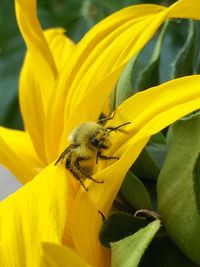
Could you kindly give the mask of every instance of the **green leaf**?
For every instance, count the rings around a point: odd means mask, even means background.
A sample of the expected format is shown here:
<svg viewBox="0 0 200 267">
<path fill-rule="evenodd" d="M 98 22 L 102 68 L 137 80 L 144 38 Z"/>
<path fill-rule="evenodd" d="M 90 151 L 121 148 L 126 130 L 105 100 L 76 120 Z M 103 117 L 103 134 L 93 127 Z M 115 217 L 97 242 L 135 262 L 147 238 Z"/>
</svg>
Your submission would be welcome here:
<svg viewBox="0 0 200 267">
<path fill-rule="evenodd" d="M 142 180 L 142 181 L 150 197 L 152 207 L 151 210 L 157 211 L 157 192 L 156 187 L 157 181 L 150 179 L 146 179 Z"/>
<path fill-rule="evenodd" d="M 149 143 L 150 144 L 154 145 L 155 144 L 162 145 L 166 145 L 166 139 L 164 135 L 163 136 L 162 132 L 160 132 L 154 135 L 150 138 Z"/>
<path fill-rule="evenodd" d="M 147 148 L 144 148 L 137 159 L 134 163 L 131 168 L 132 172 L 138 177 L 142 179 L 150 179 L 157 180 L 158 174 L 159 176 L 159 171 L 160 171 L 158 166 L 154 160 L 152 156 L 148 151 Z"/>
<path fill-rule="evenodd" d="M 110 102 L 109 106 L 110 110 L 112 110 L 116 109 L 119 105 L 136 92 L 136 88 L 135 88 L 133 83 L 132 82 L 135 70 L 135 66 L 137 62 L 138 58 L 138 54 L 136 54 L 128 63 L 125 67 L 116 86 L 112 92 L 110 98 Z"/>
<path fill-rule="evenodd" d="M 156 181 L 158 177 L 160 170 L 163 165 L 166 156 L 167 148 L 166 139 L 164 135 L 160 132 L 155 135 L 153 135 L 147 145 L 143 150 L 131 168 L 132 172 L 137 176 L 142 179 L 151 179 Z"/>
<path fill-rule="evenodd" d="M 156 236 L 150 244 L 148 248 L 145 252 L 143 256 L 139 265 L 139 267 L 191 267 L 197 267 L 197 265 L 192 262 L 174 245 L 167 236 L 160 236 L 156 235 Z"/>
<path fill-rule="evenodd" d="M 123 199 L 125 199 L 135 210 L 144 209 L 150 209 L 151 207 L 151 203 L 149 195 L 143 184 L 134 174 L 129 171 L 126 176 L 123 182 L 119 192 Z"/>
<path fill-rule="evenodd" d="M 152 58 L 147 66 L 142 72 L 140 75 L 139 82 L 138 81 L 139 86 L 136 86 L 136 85 L 138 78 L 138 71 L 139 73 L 138 65 L 138 61 L 140 57 L 140 52 L 133 57 L 126 66 L 118 82 L 116 87 L 111 96 L 111 105 L 110 109 L 112 110 L 117 107 L 124 101 L 129 97 L 138 91 L 138 87 L 140 91 L 141 90 L 145 89 L 154 85 L 160 84 L 159 83 L 159 72 L 160 56 L 160 52 L 162 44 L 167 27 L 167 23 L 165 23 L 157 41 Z"/>
<path fill-rule="evenodd" d="M 117 84 L 116 89 L 115 95 L 116 99 L 116 108 L 129 97 L 135 93 L 136 91 L 132 83 L 132 78 L 134 70 L 134 68 L 138 58 L 138 55 L 135 55 L 128 63 L 125 68 Z"/>
<path fill-rule="evenodd" d="M 160 60 L 161 49 L 165 35 L 168 25 L 168 21 L 166 21 L 164 25 L 156 43 L 155 50 L 154 48 L 153 54 L 149 62 L 141 73 L 138 79 L 138 83 L 137 86 L 139 91 L 141 91 L 154 86 L 158 85 L 160 80 L 159 76 Z"/>
<path fill-rule="evenodd" d="M 160 170 L 164 163 L 164 162 L 166 155 L 167 149 L 166 145 L 165 145 L 154 143 L 147 145 L 146 150 L 147 148 L 147 151 L 153 160 L 155 164 L 159 169 Z"/>
<path fill-rule="evenodd" d="M 171 134 L 169 150 L 165 163 L 159 177 L 157 186 L 158 196 L 158 205 L 163 223 L 169 236 L 184 253 L 192 260 L 196 263 L 200 265 L 200 255 L 199 251 L 200 245 L 200 215 L 196 197 L 196 193 L 200 191 L 193 186 L 199 186 L 199 180 L 197 184 L 197 177 L 194 179 L 193 175 L 194 171 L 194 165 L 197 169 L 196 161 L 198 157 L 200 149 L 200 139 L 199 135 L 200 129 L 200 116 L 198 113 L 190 117 L 179 121 L 174 124 L 171 129 Z"/>
<path fill-rule="evenodd" d="M 147 225 L 145 228 L 141 229 L 134 234 L 119 241 L 114 243 L 111 243 L 112 257 L 112 267 L 137 267 L 140 261 L 142 256 L 156 233 L 160 227 L 160 222 L 161 221 L 157 220 Z"/>
<path fill-rule="evenodd" d="M 194 72 L 194 67 L 196 56 L 196 52 L 195 54 L 197 47 L 196 36 L 197 34 L 196 29 L 194 23 L 194 21 L 190 20 L 189 23 L 188 35 L 186 41 L 184 45 L 177 55 L 174 62 L 172 66 L 173 69 L 172 74 L 173 78 L 176 78 L 184 76 L 193 74 Z"/>
<path fill-rule="evenodd" d="M 131 234 L 133 234 L 139 230 L 141 228 L 142 228 L 147 225 L 147 220 L 143 218 L 137 218 L 130 214 L 125 213 L 121 212 L 115 212 L 110 215 L 103 223 L 99 236 L 99 238 L 101 242 L 101 244 L 107 247 L 110 247 L 110 242 L 115 242 L 122 239 Z"/>
</svg>

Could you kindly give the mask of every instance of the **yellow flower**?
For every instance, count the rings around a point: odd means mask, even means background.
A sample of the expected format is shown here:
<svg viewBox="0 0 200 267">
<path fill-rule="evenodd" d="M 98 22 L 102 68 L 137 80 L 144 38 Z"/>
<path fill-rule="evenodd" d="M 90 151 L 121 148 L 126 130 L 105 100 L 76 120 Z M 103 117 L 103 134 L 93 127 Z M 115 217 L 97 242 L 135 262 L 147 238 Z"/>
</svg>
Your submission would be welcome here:
<svg viewBox="0 0 200 267">
<path fill-rule="evenodd" d="M 200 8 L 198 0 L 182 0 L 167 8 L 155 5 L 142 5 L 128 7 L 110 16 L 97 25 L 76 45 L 64 36 L 62 29 L 52 29 L 44 33 L 41 28 L 36 15 L 36 1 L 16 0 L 16 12 L 19 26 L 26 43 L 28 50 L 20 78 L 20 104 L 25 126 L 25 132 L 0 128 L 0 142 L 1 146 L 0 163 L 9 168 L 22 183 L 30 181 L 15 193 L 0 203 L 1 254 L 0 259 L 1 266 L 38 266 L 41 254 L 41 242 L 45 241 L 68 246 L 79 254 L 86 263 L 94 267 L 110 266 L 110 252 L 101 246 L 98 239 L 98 235 L 102 220 L 98 214 L 99 209 L 106 215 L 109 210 L 127 171 L 142 149 L 148 141 L 150 136 L 186 114 L 200 107 L 200 76 L 196 75 L 175 80 L 137 94 L 127 100 L 119 107 L 111 125 L 117 125 L 129 121 L 133 122 L 127 127 L 128 135 L 116 133 L 110 153 L 121 158 L 113 164 L 101 165 L 94 178 L 105 181 L 100 185 L 87 180 L 88 192 L 86 192 L 65 168 L 59 166 L 55 167 L 52 163 L 68 144 L 66 138 L 73 128 L 82 122 L 90 120 L 96 121 L 100 114 L 125 65 L 131 57 L 143 47 L 166 18 L 181 17 L 200 19 Z M 71 261 L 69 266 L 74 266 L 73 261 L 77 256 L 68 248 Z M 38 175 L 31 181 L 36 174 Z"/>
</svg>

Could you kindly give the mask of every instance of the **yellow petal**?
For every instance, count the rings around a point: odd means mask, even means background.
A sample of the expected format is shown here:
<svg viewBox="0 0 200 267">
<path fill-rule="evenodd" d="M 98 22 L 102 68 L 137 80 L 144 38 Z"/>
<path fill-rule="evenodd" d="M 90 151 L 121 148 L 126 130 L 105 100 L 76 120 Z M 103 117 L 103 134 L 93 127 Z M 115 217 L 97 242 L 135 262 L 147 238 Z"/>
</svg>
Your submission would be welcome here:
<svg viewBox="0 0 200 267">
<path fill-rule="evenodd" d="M 121 159 L 94 175 L 94 178 L 98 180 L 104 180 L 104 184 L 98 184 L 88 181 L 89 187 L 88 193 L 84 189 L 80 188 L 73 205 L 73 211 L 71 224 L 75 247 L 80 255 L 87 260 L 93 265 L 96 261 L 98 267 L 103 266 L 109 266 L 109 257 L 104 256 L 107 252 L 100 246 L 98 238 L 99 229 L 101 224 L 101 219 L 98 213 L 98 209 L 106 216 L 119 189 L 124 177 L 126 173 L 145 145 L 148 141 L 149 137 L 162 129 L 179 118 L 194 110 L 200 108 L 200 92 L 199 87 L 200 79 L 200 75 L 195 75 L 174 80 L 137 94 L 126 101 L 117 110 L 116 115 L 112 122 L 115 126 L 124 122 L 133 121 L 127 128 L 128 134 L 119 133 L 114 139 L 114 146 L 113 150 L 115 156 L 120 156 Z M 79 225 L 80 219 L 82 223 Z"/>
<path fill-rule="evenodd" d="M 23 118 L 26 130 L 29 134 L 36 151 L 40 158 L 45 165 L 47 162 L 46 153 L 44 143 L 44 131 L 45 111 L 45 107 L 42 94 L 42 85 L 39 78 L 35 72 L 34 67 L 32 63 L 32 60 L 29 53 L 26 56 L 22 69 L 20 79 L 20 89 L 19 94 L 21 111 Z"/>
<path fill-rule="evenodd" d="M 96 49 L 93 50 L 85 61 L 80 71 L 73 82 L 70 90 L 73 90 L 73 96 L 71 93 L 71 101 L 66 103 L 66 108 L 65 117 L 69 116 L 69 120 L 66 121 L 65 128 L 63 132 L 61 143 L 61 151 L 66 144 L 66 135 L 78 124 L 82 121 L 89 120 L 96 120 L 102 109 L 105 102 L 118 79 L 125 65 L 129 61 L 130 57 L 140 50 L 152 36 L 163 21 L 166 18 L 168 10 L 165 10 L 155 15 L 150 15 L 140 21 L 129 22 L 124 25 L 119 27 L 114 33 L 112 37 L 105 38 L 103 41 L 96 45 Z M 94 55 L 95 57 L 95 61 L 91 63 Z M 88 70 L 84 70 L 84 66 L 87 66 Z M 113 45 L 109 45 L 111 41 Z M 107 43 L 107 47 L 105 47 L 105 43 Z M 84 76 L 82 71 L 86 74 Z M 94 100 L 98 99 L 98 101 Z"/>
<path fill-rule="evenodd" d="M 15 130 L 9 129 L 2 127 L 0 127 L 0 141 L 1 145 L 0 162 L 3 165 L 13 173 L 20 182 L 25 183 L 30 180 L 41 170 L 44 166 L 38 157 L 34 149 L 28 134 L 22 131 Z"/>
<path fill-rule="evenodd" d="M 64 246 L 60 246 L 55 244 L 47 243 L 43 243 L 42 246 L 43 252 L 41 264 L 41 267 L 90 267 L 90 265 L 85 262 L 79 255 L 69 248 Z"/>
<path fill-rule="evenodd" d="M 66 142 L 66 136 L 71 129 L 77 124 L 84 120 L 93 120 L 97 118 L 108 96 L 120 74 L 125 64 L 134 53 L 143 47 L 159 26 L 167 15 L 167 10 L 163 7 L 152 5 L 130 7 L 123 10 L 102 21 L 90 31 L 85 36 L 76 47 L 71 59 L 65 67 L 62 72 L 55 90 L 55 94 L 51 97 L 51 109 L 48 113 L 48 117 L 49 127 L 47 139 L 48 145 L 51 144 L 54 156 L 57 151 L 57 145 L 54 144 L 54 139 L 59 141 L 63 126 L 65 122 L 65 128 L 62 135 L 62 146 L 61 151 Z M 65 92 L 68 87 L 70 90 L 68 96 Z M 65 113 L 63 111 L 65 105 Z M 154 15 L 157 16 L 155 20 Z"/>
<path fill-rule="evenodd" d="M 70 39 L 65 36 L 64 35 L 64 30 L 59 28 L 57 29 L 49 30 L 45 31 L 45 35 L 47 39 L 55 61 L 57 66 L 58 71 L 60 72 L 65 65 L 67 65 L 70 60 L 71 56 L 75 49 L 75 45 L 74 44 Z M 50 119 L 50 115 L 52 111 L 52 102 L 48 103 L 48 104 L 45 122 L 46 122 L 45 127 L 45 137 L 47 156 L 47 161 L 50 162 L 56 158 L 57 154 L 57 149 L 55 150 L 56 146 L 57 148 L 59 144 L 59 139 L 55 139 L 57 135 L 54 135 L 54 132 L 56 132 L 58 127 L 58 123 L 62 122 L 61 121 L 60 114 L 63 114 L 64 110 L 62 110 L 62 105 L 59 106 L 59 111 L 56 115 L 57 119 L 56 127 L 54 127 L 56 125 L 52 125 Z M 55 88 L 52 93 L 52 100 L 54 103 L 54 96 L 57 89 L 58 88 Z M 53 142 L 50 146 L 48 142 L 49 138 L 52 138 Z M 67 94 L 69 87 L 67 88 L 66 86 L 65 90 L 65 94 Z M 53 127 L 53 137 L 52 134 L 51 129 Z M 62 101 L 62 99 L 59 100 Z"/>
<path fill-rule="evenodd" d="M 130 134 L 122 135 L 117 135 L 111 153 L 115 151 L 124 144 L 126 140 L 130 139 L 130 136 L 138 137 L 146 137 L 156 133 L 182 116 L 194 110 L 199 108 L 200 91 L 198 85 L 200 81 L 200 75 L 193 75 L 170 81 L 137 94 L 131 97 L 121 104 L 116 113 L 116 115 L 112 121 L 112 124 L 118 125 L 131 120 L 133 122 L 126 128 Z"/>
<path fill-rule="evenodd" d="M 130 58 L 133 53 L 140 48 L 149 40 L 152 35 L 152 30 L 153 30 L 150 26 L 147 32 L 144 33 L 145 39 L 141 45 L 137 47 L 138 38 L 140 38 L 142 32 L 146 31 L 146 26 L 150 24 L 156 20 L 156 15 L 150 13 L 144 18 L 144 14 L 148 7 L 144 8 L 137 13 L 137 17 L 140 13 L 141 18 L 134 17 L 134 11 L 132 19 L 127 20 L 117 27 L 112 30 L 107 36 L 102 36 L 102 40 L 97 41 L 95 37 L 98 33 L 96 27 L 94 27 L 93 32 L 94 36 L 93 45 L 93 49 L 85 52 L 85 57 L 84 61 L 81 66 L 76 66 L 76 75 L 73 80 L 68 100 L 66 103 L 66 114 L 71 115 L 78 105 L 82 101 L 82 97 L 86 95 L 86 92 L 93 91 L 94 86 L 100 82 L 103 78 L 113 72 L 118 68 L 122 67 L 123 61 L 127 62 L 126 61 L 126 57 Z M 85 42 L 89 42 L 86 34 L 86 37 L 77 45 L 77 49 L 82 50 L 85 45 Z M 102 29 L 104 24 L 105 30 L 110 25 L 103 21 L 99 24 L 101 24 Z M 157 25 L 153 27 L 156 30 L 159 25 L 158 19 L 156 22 Z M 92 31 L 91 32 L 87 35 L 91 35 Z M 157 10 L 156 6 L 155 8 L 156 12 Z M 104 88 L 102 91 L 106 91 Z"/>
<path fill-rule="evenodd" d="M 66 216 L 67 184 L 66 173 L 64 169 L 55 167 L 50 165 L 45 169 L 29 183 L 7 198 L 0 203 L 0 241 L 2 245 L 1 252 L 1 257 L 2 266 L 17 267 L 25 266 L 30 267 L 34 267 L 39 266 L 39 264 L 41 253 L 41 242 L 49 242 L 61 244 L 62 236 L 65 224 Z"/>
<path fill-rule="evenodd" d="M 95 121 L 102 109 L 106 99 L 113 88 L 124 66 L 133 54 L 140 50 L 152 36 L 161 23 L 168 17 L 179 17 L 183 9 L 185 17 L 200 18 L 199 12 L 193 11 L 195 9 L 196 1 L 191 1 L 189 4 L 184 1 L 180 1 L 166 9 L 156 6 L 143 5 L 138 7 L 129 7 L 135 17 L 127 19 L 126 24 L 123 20 L 120 33 L 120 26 L 115 32 L 118 38 L 112 37 L 112 32 L 109 37 L 104 36 L 104 39 L 95 46 L 93 46 L 93 50 L 85 52 L 87 59 L 80 65 L 76 69 L 76 76 L 73 81 L 70 90 L 69 97 L 66 102 L 65 111 L 65 118 L 66 125 L 61 138 L 60 153 L 66 145 L 66 135 L 72 130 L 76 124 L 89 119 Z M 78 46 L 80 51 L 83 50 L 82 45 L 85 39 L 87 40 L 87 35 Z M 111 41 L 113 44 L 106 48 L 106 42 Z M 96 28 L 94 28 L 88 35 L 94 34 Z M 102 23 L 107 23 L 108 19 L 98 24 L 106 26 Z M 128 14 L 128 8 L 121 11 Z M 187 5 L 190 11 L 191 12 L 187 13 Z M 143 12 L 139 9 L 140 7 L 144 10 Z M 84 109 L 86 105 L 88 109 Z"/>
<path fill-rule="evenodd" d="M 55 29 L 51 29 L 45 30 L 44 34 L 49 46 L 53 56 L 58 72 L 59 74 L 62 69 L 64 65 L 70 58 L 72 53 L 73 53 L 75 46 L 75 44 L 69 38 L 64 35 L 65 31 L 63 28 L 53 28 Z"/>
<path fill-rule="evenodd" d="M 33 68 L 42 88 L 41 92 L 44 102 L 49 98 L 52 87 L 54 85 L 55 79 L 57 75 L 57 71 L 55 63 L 53 57 L 46 40 L 37 17 L 36 10 L 36 1 L 34 0 L 30 1 L 26 0 L 15 0 L 16 11 L 16 15 L 19 26 L 27 47 L 30 54 L 30 59 L 32 62 Z"/>
<path fill-rule="evenodd" d="M 171 11 L 169 14 L 169 18 L 185 18 L 196 19 L 200 19 L 200 9 L 199 0 L 189 0 L 191 1 L 185 0 L 181 0 L 176 2 L 176 8 L 171 10 Z"/>
<path fill-rule="evenodd" d="M 44 140 L 44 133 L 46 118 L 45 120 L 47 105 L 48 107 L 48 99 L 44 94 L 43 96 L 43 91 L 46 90 L 46 86 L 44 83 L 44 78 L 48 80 L 48 73 L 43 75 L 47 75 L 43 78 L 38 75 L 37 71 L 39 71 L 40 67 L 43 68 L 43 66 L 38 63 L 36 72 L 35 67 L 35 63 L 31 56 L 31 52 L 29 51 L 25 59 L 21 74 L 20 81 L 20 104 L 25 126 L 30 135 L 35 148 L 42 161 L 47 164 L 48 162 L 46 155 L 46 152 Z M 67 61 L 71 54 L 74 48 L 73 44 L 64 34 L 64 30 L 59 28 L 60 29 L 50 29 L 45 32 L 45 36 L 46 38 L 53 57 L 58 70 L 60 70 L 65 62 Z M 48 88 L 49 94 L 52 92 L 54 83 L 52 83 L 51 87 Z"/>
</svg>

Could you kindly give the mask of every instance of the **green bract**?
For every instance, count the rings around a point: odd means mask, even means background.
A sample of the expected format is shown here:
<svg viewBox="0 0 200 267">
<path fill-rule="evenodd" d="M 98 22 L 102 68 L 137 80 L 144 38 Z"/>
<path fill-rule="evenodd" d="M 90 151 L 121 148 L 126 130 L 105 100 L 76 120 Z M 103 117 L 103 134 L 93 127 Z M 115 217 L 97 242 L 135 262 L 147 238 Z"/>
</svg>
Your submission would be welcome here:
<svg viewBox="0 0 200 267">
<path fill-rule="evenodd" d="M 115 243 L 111 243 L 112 255 L 112 267 L 137 267 L 139 263 L 141 258 L 149 244 L 160 227 L 160 221 L 156 220 L 144 228 L 139 230 L 138 232 L 133 235 L 127 237 Z"/>
</svg>

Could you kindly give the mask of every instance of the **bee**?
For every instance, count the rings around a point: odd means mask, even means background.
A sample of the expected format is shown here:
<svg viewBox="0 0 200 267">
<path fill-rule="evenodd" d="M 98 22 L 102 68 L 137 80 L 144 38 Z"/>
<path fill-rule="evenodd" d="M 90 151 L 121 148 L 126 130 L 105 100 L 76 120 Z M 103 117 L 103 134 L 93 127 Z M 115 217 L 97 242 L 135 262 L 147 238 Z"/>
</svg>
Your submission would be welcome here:
<svg viewBox="0 0 200 267">
<path fill-rule="evenodd" d="M 120 128 L 130 123 L 131 122 L 127 122 L 116 127 L 105 127 L 106 122 L 113 118 L 112 117 L 108 118 L 102 119 L 97 122 L 91 121 L 85 122 L 76 127 L 69 136 L 69 140 L 70 144 L 62 153 L 57 160 L 54 165 L 56 165 L 65 161 L 65 165 L 66 169 L 70 171 L 75 178 L 79 181 L 86 191 L 88 191 L 84 184 L 82 180 L 89 179 L 97 183 L 103 183 L 104 181 L 95 180 L 91 175 L 94 174 L 94 170 L 95 164 L 97 164 L 99 159 L 104 160 L 119 159 L 118 157 L 105 155 L 104 152 L 110 148 L 112 143 L 110 133 L 117 130 L 122 131 Z"/>
</svg>

